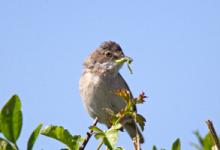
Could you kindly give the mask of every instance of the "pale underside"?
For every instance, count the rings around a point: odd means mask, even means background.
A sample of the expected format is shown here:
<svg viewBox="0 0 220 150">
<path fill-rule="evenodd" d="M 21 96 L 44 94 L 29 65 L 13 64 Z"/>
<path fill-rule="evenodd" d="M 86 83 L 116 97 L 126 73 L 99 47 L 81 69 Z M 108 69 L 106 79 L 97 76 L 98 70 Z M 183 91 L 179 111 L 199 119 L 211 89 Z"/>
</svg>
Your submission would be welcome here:
<svg viewBox="0 0 220 150">
<path fill-rule="evenodd" d="M 126 106 L 125 101 L 120 97 L 116 95 L 115 94 L 115 90 L 124 89 L 125 89 L 129 90 L 126 83 L 125 82 L 121 75 L 118 73 L 113 76 L 110 77 L 106 76 L 100 76 L 95 74 L 88 71 L 84 72 L 80 80 L 80 93 L 82 97 L 85 109 L 86 109 L 92 118 L 98 118 L 99 122 L 103 123 L 109 126 L 110 115 L 109 114 L 107 110 L 106 112 L 106 108 L 109 109 L 115 113 L 119 112 L 119 111 Z"/>
</svg>

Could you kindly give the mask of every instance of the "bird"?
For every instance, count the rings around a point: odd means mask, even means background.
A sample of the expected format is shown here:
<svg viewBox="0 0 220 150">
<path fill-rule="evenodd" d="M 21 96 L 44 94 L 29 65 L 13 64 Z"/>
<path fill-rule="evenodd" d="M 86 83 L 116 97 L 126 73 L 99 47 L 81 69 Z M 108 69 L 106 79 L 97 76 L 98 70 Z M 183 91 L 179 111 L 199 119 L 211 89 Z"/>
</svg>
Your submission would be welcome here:
<svg viewBox="0 0 220 150">
<path fill-rule="evenodd" d="M 120 45 L 113 41 L 105 41 L 90 54 L 85 60 L 83 64 L 83 71 L 79 81 L 79 88 L 81 97 L 84 107 L 89 114 L 93 119 L 97 118 L 99 123 L 104 124 L 108 127 L 111 127 L 110 121 L 111 115 L 105 110 L 108 109 L 116 114 L 126 106 L 126 103 L 123 98 L 115 94 L 113 91 L 122 89 L 126 89 L 131 93 L 130 89 L 128 85 L 122 76 L 119 71 L 123 64 L 119 63 L 115 61 L 126 57 Z M 138 134 L 140 139 L 140 143 L 144 143 L 144 138 L 138 126 L 133 119 L 129 119 L 131 120 L 122 125 L 127 132 L 133 141 Z M 136 106 L 134 109 L 136 110 Z"/>
</svg>

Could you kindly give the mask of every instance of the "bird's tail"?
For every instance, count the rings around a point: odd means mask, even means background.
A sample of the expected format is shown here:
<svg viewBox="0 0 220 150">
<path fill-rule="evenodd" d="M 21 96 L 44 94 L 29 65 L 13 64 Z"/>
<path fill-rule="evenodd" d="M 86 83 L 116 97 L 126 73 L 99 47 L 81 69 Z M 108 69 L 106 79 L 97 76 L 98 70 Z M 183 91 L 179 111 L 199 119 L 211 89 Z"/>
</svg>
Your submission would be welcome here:
<svg viewBox="0 0 220 150">
<path fill-rule="evenodd" d="M 123 126 L 128 133 L 131 138 L 134 139 L 137 135 L 138 134 L 140 139 L 140 143 L 144 143 L 144 138 L 140 130 L 134 121 L 130 122 L 128 122 L 125 124 Z"/>
</svg>

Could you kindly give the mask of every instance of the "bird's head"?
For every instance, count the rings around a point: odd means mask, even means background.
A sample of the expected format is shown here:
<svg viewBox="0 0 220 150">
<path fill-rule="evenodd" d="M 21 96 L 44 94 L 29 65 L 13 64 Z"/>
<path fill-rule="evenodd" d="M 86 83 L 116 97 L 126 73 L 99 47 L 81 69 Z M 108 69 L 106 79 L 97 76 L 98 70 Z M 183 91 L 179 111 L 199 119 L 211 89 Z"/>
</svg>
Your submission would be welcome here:
<svg viewBox="0 0 220 150">
<path fill-rule="evenodd" d="M 109 71 L 113 73 L 117 73 L 123 64 L 124 63 L 119 63 L 116 61 L 123 59 L 123 58 L 127 58 L 132 59 L 130 58 L 125 56 L 120 45 L 115 42 L 111 41 L 106 41 L 93 51 L 85 61 L 84 64 L 85 68 L 95 72 L 106 73 L 104 72 Z"/>
</svg>

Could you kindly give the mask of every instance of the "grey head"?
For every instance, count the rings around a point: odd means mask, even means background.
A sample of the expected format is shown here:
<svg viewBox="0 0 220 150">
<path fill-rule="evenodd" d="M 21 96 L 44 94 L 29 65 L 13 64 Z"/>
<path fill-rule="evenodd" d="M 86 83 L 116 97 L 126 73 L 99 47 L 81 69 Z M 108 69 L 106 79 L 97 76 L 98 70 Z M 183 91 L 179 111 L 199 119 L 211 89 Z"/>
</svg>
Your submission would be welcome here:
<svg viewBox="0 0 220 150">
<path fill-rule="evenodd" d="M 106 71 L 114 72 L 116 73 L 120 69 L 122 65 L 115 62 L 115 60 L 125 57 L 125 56 L 120 45 L 115 42 L 111 41 L 107 41 L 103 43 L 91 53 L 85 61 L 84 64 L 84 68 L 96 73 L 102 74 L 107 72 Z"/>
</svg>

